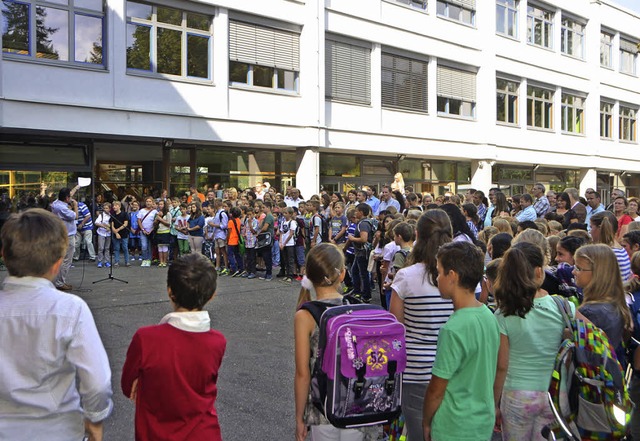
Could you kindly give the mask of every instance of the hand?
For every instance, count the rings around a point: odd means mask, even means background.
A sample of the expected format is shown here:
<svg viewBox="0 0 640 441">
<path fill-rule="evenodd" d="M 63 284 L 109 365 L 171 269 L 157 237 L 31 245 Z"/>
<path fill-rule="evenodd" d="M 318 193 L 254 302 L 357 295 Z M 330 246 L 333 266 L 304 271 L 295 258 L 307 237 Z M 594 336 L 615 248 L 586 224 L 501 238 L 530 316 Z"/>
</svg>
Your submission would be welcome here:
<svg viewBox="0 0 640 441">
<path fill-rule="evenodd" d="M 351 234 L 348 235 L 348 240 L 353 241 L 355 238 L 355 236 Z"/>
<path fill-rule="evenodd" d="M 305 423 L 301 421 L 300 421 L 296 423 L 296 441 L 305 441 L 307 435 L 308 429 Z"/>
<path fill-rule="evenodd" d="M 133 401 L 135 402 L 137 398 L 137 391 L 138 383 L 138 379 L 136 378 L 133 383 L 132 385 L 131 394 L 129 398 Z"/>
<path fill-rule="evenodd" d="M 424 440 L 425 441 L 431 441 L 431 437 L 430 433 L 431 431 L 431 427 L 429 426 L 423 426 Z"/>
<path fill-rule="evenodd" d="M 88 420 L 85 420 L 85 431 L 88 436 L 89 441 L 102 441 L 103 437 L 103 422 L 93 423 Z"/>
<path fill-rule="evenodd" d="M 501 432 L 501 428 L 502 422 L 501 412 L 499 406 L 496 406 L 495 411 L 495 415 L 496 415 L 495 419 L 494 432 Z"/>
<path fill-rule="evenodd" d="M 116 237 L 117 239 L 121 239 L 121 237 L 119 233 L 116 233 Z"/>
</svg>

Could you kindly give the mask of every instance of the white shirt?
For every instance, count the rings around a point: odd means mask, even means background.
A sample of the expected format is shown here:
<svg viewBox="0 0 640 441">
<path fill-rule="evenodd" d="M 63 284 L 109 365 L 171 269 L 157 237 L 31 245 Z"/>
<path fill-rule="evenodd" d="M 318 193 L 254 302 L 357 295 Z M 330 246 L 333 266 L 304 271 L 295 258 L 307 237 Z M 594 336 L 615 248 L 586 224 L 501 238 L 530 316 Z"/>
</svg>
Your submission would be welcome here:
<svg viewBox="0 0 640 441">
<path fill-rule="evenodd" d="M 292 231 L 291 236 L 284 246 L 288 247 L 289 246 L 295 246 L 296 239 L 295 239 L 297 227 L 297 223 L 294 219 L 289 221 L 285 221 L 281 224 L 279 228 L 281 233 L 280 237 L 282 241 L 287 237 L 290 231 Z"/>
<path fill-rule="evenodd" d="M 109 361 L 89 308 L 83 300 L 76 296 L 58 291 L 50 281 L 43 278 L 7 276 L 0 294 L 0 401 L 0 439 L 12 440 L 80 441 L 84 434 L 83 419 L 98 422 L 108 417 L 113 407 Z"/>
<path fill-rule="evenodd" d="M 111 216 L 107 213 L 103 212 L 99 215 L 98 215 L 95 223 L 98 224 L 104 224 L 109 225 L 110 223 L 110 218 Z M 97 234 L 100 236 L 107 237 L 111 237 L 111 230 L 103 227 L 98 227 L 97 230 Z"/>
</svg>

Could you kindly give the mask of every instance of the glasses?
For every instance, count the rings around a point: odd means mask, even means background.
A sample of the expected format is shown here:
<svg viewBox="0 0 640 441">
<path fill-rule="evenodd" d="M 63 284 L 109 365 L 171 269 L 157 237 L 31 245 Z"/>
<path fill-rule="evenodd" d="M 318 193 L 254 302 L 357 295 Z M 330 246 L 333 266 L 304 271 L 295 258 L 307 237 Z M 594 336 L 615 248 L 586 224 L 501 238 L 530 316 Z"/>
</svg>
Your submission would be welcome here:
<svg viewBox="0 0 640 441">
<path fill-rule="evenodd" d="M 576 265 L 575 267 L 574 265 L 574 270 L 577 272 L 590 272 L 594 270 L 592 269 L 585 269 L 581 268 Z"/>
</svg>

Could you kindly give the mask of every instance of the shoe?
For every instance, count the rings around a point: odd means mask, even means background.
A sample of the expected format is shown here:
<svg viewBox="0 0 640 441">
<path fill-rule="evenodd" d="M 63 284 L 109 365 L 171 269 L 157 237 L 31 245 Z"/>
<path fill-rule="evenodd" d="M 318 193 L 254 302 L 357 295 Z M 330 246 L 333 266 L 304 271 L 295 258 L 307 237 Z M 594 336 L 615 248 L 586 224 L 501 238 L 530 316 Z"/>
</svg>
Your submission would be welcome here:
<svg viewBox="0 0 640 441">
<path fill-rule="evenodd" d="M 257 276 L 253 273 L 251 273 L 247 275 L 247 279 L 255 279 L 256 277 Z"/>
<path fill-rule="evenodd" d="M 111 268 L 111 265 L 108 261 L 106 264 L 105 262 L 105 267 L 109 268 L 110 266 Z"/>
<path fill-rule="evenodd" d="M 69 291 L 73 289 L 72 285 L 66 283 L 61 286 L 57 287 L 58 290 L 65 291 Z"/>
<path fill-rule="evenodd" d="M 96 260 L 96 258 L 90 258 L 89 261 L 91 262 L 95 262 Z"/>
<path fill-rule="evenodd" d="M 131 267 L 131 264 L 128 262 L 126 262 L 124 266 L 127 267 Z"/>
<path fill-rule="evenodd" d="M 248 274 L 249 273 L 245 270 L 243 270 L 239 275 L 239 277 L 246 277 Z"/>
<path fill-rule="evenodd" d="M 149 267 L 150 265 L 150 261 L 146 260 L 143 260 L 141 264 L 141 267 Z"/>
<path fill-rule="evenodd" d="M 294 279 L 299 282 L 301 282 L 303 278 L 302 276 L 298 275 L 294 277 Z"/>
<path fill-rule="evenodd" d="M 224 268 L 220 273 L 220 275 L 229 275 L 230 273 L 230 271 L 226 268 Z"/>
<path fill-rule="evenodd" d="M 270 281 L 272 280 L 272 276 L 270 274 L 269 276 L 265 276 L 264 280 L 266 281 Z"/>
<path fill-rule="evenodd" d="M 74 256 L 73 261 L 77 262 L 78 260 L 79 262 L 79 258 L 75 258 Z"/>
<path fill-rule="evenodd" d="M 102 268 L 103 266 L 104 265 L 100 262 L 98 262 L 97 266 L 98 268 Z"/>
<path fill-rule="evenodd" d="M 267 275 L 263 276 L 258 277 L 260 278 L 258 279 L 263 280 L 271 281 L 272 279 L 272 275 Z"/>
<path fill-rule="evenodd" d="M 232 275 L 231 273 L 231 277 L 237 277 L 241 275 L 243 273 L 239 270 L 235 271 Z"/>
<path fill-rule="evenodd" d="M 286 277 L 282 279 L 282 282 L 288 283 L 292 282 L 292 278 L 288 277 Z"/>
<path fill-rule="evenodd" d="M 279 272 L 276 276 L 276 278 L 279 278 L 286 277 L 286 274 L 283 272 Z"/>
<path fill-rule="evenodd" d="M 140 255 L 138 259 L 139 261 L 143 261 L 143 259 Z"/>
<path fill-rule="evenodd" d="M 115 263 L 114 262 L 113 267 L 116 268 L 120 266 L 119 263 Z"/>
</svg>

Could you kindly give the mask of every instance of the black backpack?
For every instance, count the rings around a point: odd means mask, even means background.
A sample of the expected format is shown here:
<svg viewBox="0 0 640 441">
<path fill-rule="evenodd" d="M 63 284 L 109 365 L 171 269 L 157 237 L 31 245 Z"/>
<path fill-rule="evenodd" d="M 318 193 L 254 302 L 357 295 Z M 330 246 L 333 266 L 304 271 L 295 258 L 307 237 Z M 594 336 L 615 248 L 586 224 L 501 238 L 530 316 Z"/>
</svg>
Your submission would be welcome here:
<svg viewBox="0 0 640 441">
<path fill-rule="evenodd" d="M 326 218 L 321 214 L 319 213 L 313 216 L 314 219 L 316 216 L 320 217 L 321 221 L 320 233 L 321 241 L 324 242 L 329 242 L 329 225 Z M 312 219 L 312 223 L 310 227 L 310 228 L 314 230 L 315 226 Z"/>
</svg>

